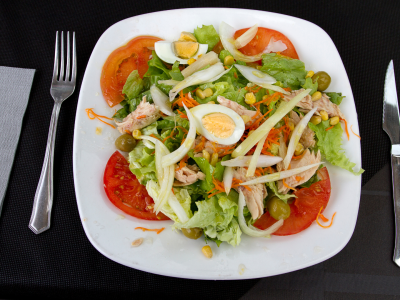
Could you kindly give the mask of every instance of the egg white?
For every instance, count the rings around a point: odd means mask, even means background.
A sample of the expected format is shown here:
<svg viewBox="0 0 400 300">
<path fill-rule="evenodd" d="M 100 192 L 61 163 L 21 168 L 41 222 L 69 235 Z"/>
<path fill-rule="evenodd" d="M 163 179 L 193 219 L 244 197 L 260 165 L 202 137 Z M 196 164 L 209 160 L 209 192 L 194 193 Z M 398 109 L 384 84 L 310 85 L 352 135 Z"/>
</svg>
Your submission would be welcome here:
<svg viewBox="0 0 400 300">
<path fill-rule="evenodd" d="M 183 59 L 176 56 L 173 50 L 173 47 L 172 42 L 163 41 L 159 41 L 154 44 L 155 51 L 158 57 L 162 60 L 168 63 L 172 64 L 176 61 L 179 61 L 181 65 L 182 64 L 187 64 L 187 63 L 189 59 Z M 208 44 L 199 44 L 199 48 L 197 52 L 192 58 L 197 59 L 199 55 L 203 55 L 207 53 L 208 48 Z"/>
<path fill-rule="evenodd" d="M 190 110 L 196 121 L 196 128 L 198 132 L 212 142 L 216 142 L 223 145 L 230 145 L 235 143 L 239 141 L 243 134 L 245 129 L 245 124 L 242 118 L 236 112 L 231 109 L 221 105 L 217 104 L 203 104 L 195 107 Z M 235 125 L 234 131 L 230 137 L 223 139 L 217 137 L 208 131 L 203 125 L 202 121 L 203 117 L 213 113 L 221 113 L 226 115 L 230 117 L 234 121 Z"/>
</svg>

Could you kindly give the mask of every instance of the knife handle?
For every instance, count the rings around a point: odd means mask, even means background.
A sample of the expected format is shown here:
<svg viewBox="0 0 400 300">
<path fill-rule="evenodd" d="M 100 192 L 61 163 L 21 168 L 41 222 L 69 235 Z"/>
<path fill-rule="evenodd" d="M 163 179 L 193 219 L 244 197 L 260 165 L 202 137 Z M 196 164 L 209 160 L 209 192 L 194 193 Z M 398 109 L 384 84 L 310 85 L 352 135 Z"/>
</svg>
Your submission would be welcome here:
<svg viewBox="0 0 400 300">
<path fill-rule="evenodd" d="M 400 145 L 392 145 L 391 156 L 392 175 L 393 197 L 394 202 L 395 224 L 395 244 L 393 260 L 400 267 Z"/>
</svg>

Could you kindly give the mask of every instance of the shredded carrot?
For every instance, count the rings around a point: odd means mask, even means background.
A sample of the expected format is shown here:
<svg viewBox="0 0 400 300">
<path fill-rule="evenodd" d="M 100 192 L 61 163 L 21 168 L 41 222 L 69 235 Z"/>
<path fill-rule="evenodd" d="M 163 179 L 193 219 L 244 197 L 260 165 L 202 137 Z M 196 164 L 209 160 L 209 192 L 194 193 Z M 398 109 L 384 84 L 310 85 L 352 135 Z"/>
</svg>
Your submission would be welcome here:
<svg viewBox="0 0 400 300">
<path fill-rule="evenodd" d="M 105 124 L 110 126 L 115 129 L 116 127 L 113 125 L 101 119 L 102 118 L 109 120 L 113 120 L 113 119 L 108 117 L 96 114 L 93 110 L 93 108 L 88 108 L 84 110 L 87 112 L 87 117 L 88 115 L 89 119 L 93 119 L 92 120 L 97 118 L 97 119 Z"/>
<path fill-rule="evenodd" d="M 179 167 L 174 171 L 177 171 L 181 169 L 186 166 L 186 163 L 189 158 L 188 155 L 185 155 L 183 159 L 179 162 Z"/>
<path fill-rule="evenodd" d="M 261 101 L 255 103 L 254 105 L 259 105 L 263 103 L 265 103 L 265 105 L 269 105 L 270 103 L 279 99 L 279 97 L 282 97 L 282 94 L 278 92 L 275 92 L 275 93 L 263 100 L 259 100 Z"/>
<path fill-rule="evenodd" d="M 295 176 L 296 181 L 300 182 L 299 181 L 303 178 L 300 176 Z"/>
<path fill-rule="evenodd" d="M 132 135 L 132 134 L 129 130 L 125 130 L 126 133 Z"/>
<path fill-rule="evenodd" d="M 360 140 L 361 138 L 361 137 L 353 131 L 352 126 L 354 125 L 351 125 L 350 128 L 353 134 L 356 135 Z"/>
<path fill-rule="evenodd" d="M 292 187 L 289 186 L 285 181 L 285 179 L 282 179 L 282 182 L 285 187 L 292 190 L 296 191 L 296 189 Z"/>
<path fill-rule="evenodd" d="M 188 130 L 185 130 L 187 129 L 181 126 L 176 126 L 176 128 L 181 128 L 182 129 L 184 133 L 188 133 Z"/>
<path fill-rule="evenodd" d="M 327 131 L 333 128 L 334 126 L 335 125 L 331 126 L 325 129 Z"/>
<path fill-rule="evenodd" d="M 345 126 L 345 130 L 348 140 L 350 139 L 349 133 L 348 130 L 347 121 L 345 119 L 341 119 L 339 120 L 344 121 Z"/>
<path fill-rule="evenodd" d="M 197 152 L 201 152 L 204 147 L 206 140 L 206 139 L 203 135 L 200 142 L 195 148 L 194 151 Z"/>
<path fill-rule="evenodd" d="M 146 117 L 146 115 L 141 115 L 136 118 L 137 119 L 147 118 Z"/>
<path fill-rule="evenodd" d="M 225 69 L 229 69 L 229 67 L 228 66 L 224 66 Z"/>
<path fill-rule="evenodd" d="M 209 193 L 208 198 L 210 198 L 215 195 L 220 193 L 225 192 L 225 190 L 224 183 L 218 180 L 213 177 L 212 179 L 213 185 L 214 183 L 214 188 L 207 193 Z M 241 180 L 234 178 L 233 177 L 231 189 L 232 188 L 234 188 L 239 187 L 242 182 Z M 251 191 L 251 188 L 248 186 L 242 186 L 245 188 L 250 191 Z"/>
<path fill-rule="evenodd" d="M 289 87 L 287 87 L 282 89 L 286 90 L 284 91 L 290 92 L 291 90 L 291 88 Z"/>
<path fill-rule="evenodd" d="M 188 119 L 187 115 L 182 112 L 178 110 L 176 111 L 178 112 L 180 117 L 183 118 L 184 118 Z"/>
<path fill-rule="evenodd" d="M 331 221 L 329 225 L 325 226 L 319 223 L 319 218 L 321 218 L 323 222 L 326 222 L 330 220 L 328 219 L 321 214 L 321 212 L 323 208 L 323 206 L 322 206 L 316 218 L 316 221 L 319 226 L 323 228 L 328 228 L 332 226 L 334 217 L 335 217 L 336 213 L 336 211 L 333 215 Z"/>
<path fill-rule="evenodd" d="M 189 93 L 183 94 L 183 91 L 181 91 L 178 100 L 177 100 L 173 103 L 172 108 L 175 106 L 183 107 L 183 103 L 186 107 L 191 108 L 200 105 L 197 101 L 190 96 L 189 97 Z"/>
<path fill-rule="evenodd" d="M 235 76 L 233 77 L 237 79 L 238 77 L 237 73 L 235 71 L 233 76 Z"/>
<path fill-rule="evenodd" d="M 152 231 L 157 232 L 157 234 L 161 233 L 165 228 L 163 227 L 159 229 L 150 229 L 142 227 L 136 227 L 135 230 L 138 229 L 142 230 L 143 232 L 148 231 Z"/>
</svg>

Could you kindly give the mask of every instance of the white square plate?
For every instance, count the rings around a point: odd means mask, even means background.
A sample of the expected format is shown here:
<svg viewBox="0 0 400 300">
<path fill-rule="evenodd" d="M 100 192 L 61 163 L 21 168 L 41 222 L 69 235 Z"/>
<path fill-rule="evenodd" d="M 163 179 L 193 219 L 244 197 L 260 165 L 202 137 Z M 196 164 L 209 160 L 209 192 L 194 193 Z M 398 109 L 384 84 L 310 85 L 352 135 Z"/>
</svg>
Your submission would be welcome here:
<svg viewBox="0 0 400 300">
<path fill-rule="evenodd" d="M 119 22 L 107 29 L 96 44 L 88 63 L 81 88 L 77 110 L 75 126 L 73 156 L 74 178 L 77 202 L 82 223 L 87 236 L 95 248 L 105 256 L 123 265 L 148 272 L 169 276 L 196 279 L 220 280 L 233 279 L 246 279 L 270 276 L 285 273 L 307 267 L 323 261 L 333 256 L 343 249 L 351 237 L 356 223 L 360 198 L 361 176 L 354 176 L 349 172 L 327 164 L 331 179 L 332 191 L 329 203 L 324 213 L 328 217 L 337 212 L 332 228 L 324 229 L 314 223 L 306 230 L 293 236 L 281 237 L 274 236 L 270 239 L 254 238 L 243 235 L 241 244 L 235 248 L 225 243 L 218 248 L 214 243 L 210 244 L 214 254 L 213 259 L 205 259 L 200 250 L 205 243 L 203 238 L 191 240 L 170 229 L 171 221 L 147 221 L 128 216 L 111 204 L 103 189 L 103 175 L 105 166 L 109 158 L 115 150 L 114 142 L 119 133 L 103 123 L 88 118 L 84 109 L 93 107 L 97 114 L 112 116 L 115 108 L 109 108 L 102 96 L 100 85 L 100 76 L 103 64 L 111 52 L 138 35 L 152 35 L 171 41 L 177 38 L 181 31 L 193 32 L 194 27 L 213 24 L 217 31 L 222 20 L 237 29 L 249 27 L 256 23 L 260 26 L 277 30 L 285 34 L 293 43 L 301 60 L 305 62 L 307 70 L 325 71 L 330 74 L 332 81 L 329 91 L 342 92 L 346 97 L 340 107 L 354 131 L 358 132 L 357 114 L 349 81 L 342 61 L 334 44 L 326 32 L 316 25 L 304 20 L 280 14 L 253 10 L 218 8 L 199 8 L 165 11 L 136 16 Z M 360 140 L 352 134 L 350 140 L 344 139 L 344 148 L 350 160 L 360 165 L 361 160 Z M 138 226 L 153 228 L 167 227 L 160 235 L 133 229 Z M 143 236 L 145 240 L 141 247 L 131 248 L 131 241 Z M 103 129 L 101 136 L 95 133 L 98 126 Z"/>
</svg>

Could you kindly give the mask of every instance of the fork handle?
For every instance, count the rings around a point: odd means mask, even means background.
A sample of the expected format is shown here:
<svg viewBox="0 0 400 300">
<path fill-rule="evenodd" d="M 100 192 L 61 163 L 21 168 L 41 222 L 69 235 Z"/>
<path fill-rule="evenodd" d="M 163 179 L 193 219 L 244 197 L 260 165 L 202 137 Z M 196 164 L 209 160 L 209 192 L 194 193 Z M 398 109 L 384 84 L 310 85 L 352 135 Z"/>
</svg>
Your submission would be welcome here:
<svg viewBox="0 0 400 300">
<path fill-rule="evenodd" d="M 400 145 L 392 145 L 391 156 L 392 175 L 393 197 L 394 202 L 395 224 L 395 247 L 394 251 L 393 260 L 399 267 L 400 265 Z"/>
<path fill-rule="evenodd" d="M 39 181 L 35 195 L 31 217 L 29 224 L 29 227 L 36 235 L 43 232 L 50 228 L 51 211 L 53 202 L 53 166 L 54 148 L 56 137 L 56 133 L 57 125 L 61 104 L 56 102 L 54 105 L 50 123 L 45 156 Z"/>
</svg>

